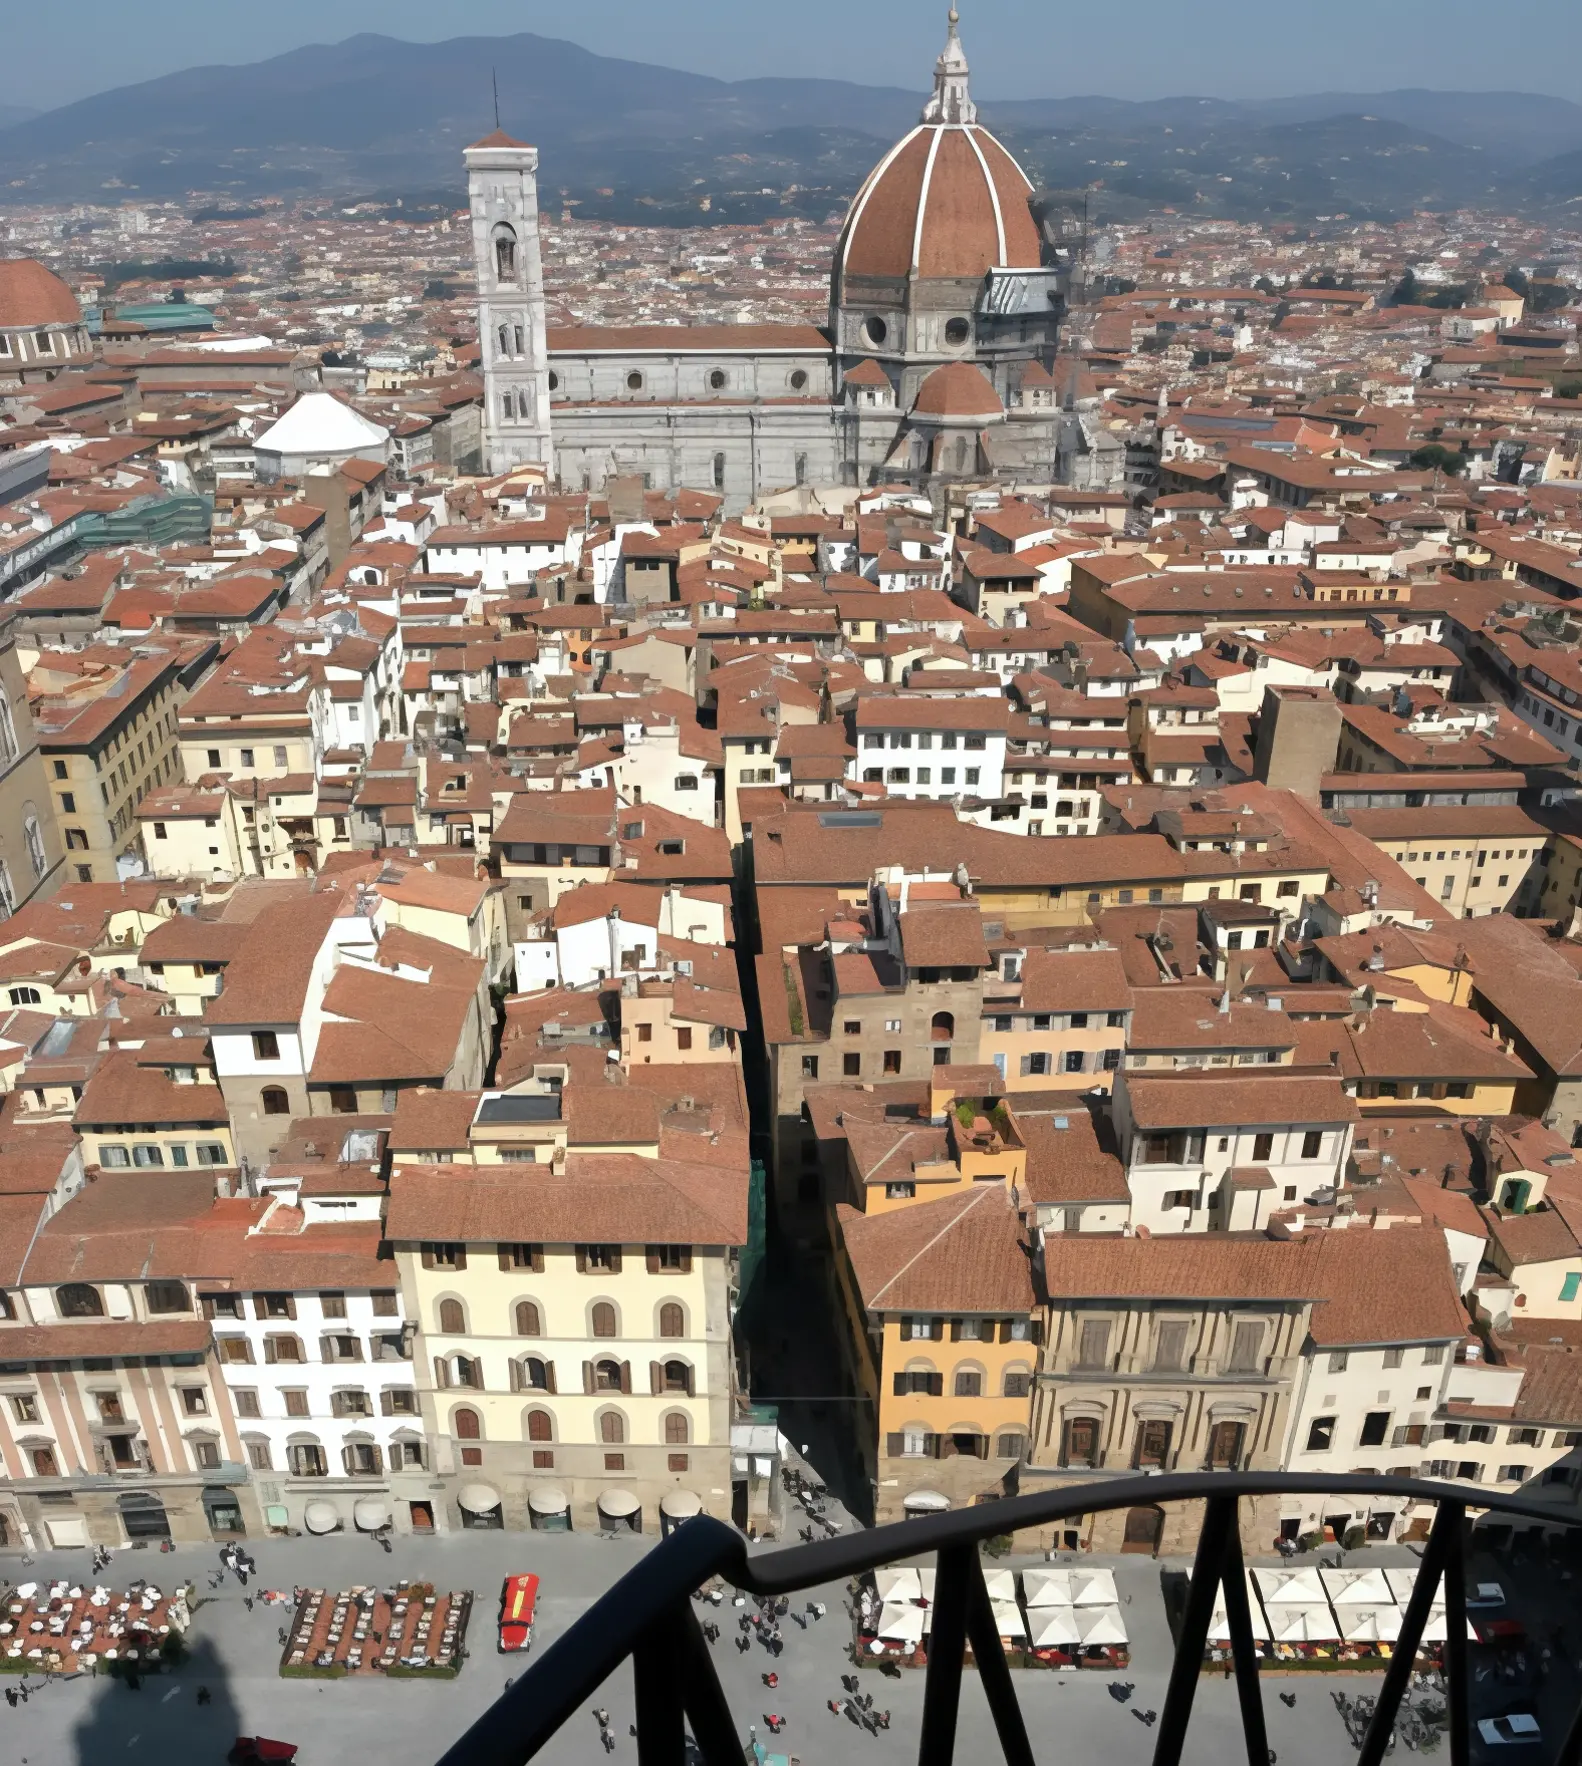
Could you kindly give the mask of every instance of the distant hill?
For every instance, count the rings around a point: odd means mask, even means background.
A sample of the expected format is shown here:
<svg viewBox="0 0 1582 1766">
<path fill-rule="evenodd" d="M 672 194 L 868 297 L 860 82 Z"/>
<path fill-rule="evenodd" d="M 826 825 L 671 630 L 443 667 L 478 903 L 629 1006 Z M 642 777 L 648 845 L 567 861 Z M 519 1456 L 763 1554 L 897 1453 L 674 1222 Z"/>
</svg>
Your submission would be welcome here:
<svg viewBox="0 0 1582 1766">
<path fill-rule="evenodd" d="M 41 113 L 34 107 L 0 104 L 0 130 L 35 117 Z"/>
<path fill-rule="evenodd" d="M 418 44 L 367 34 L 235 67 L 198 67 L 7 122 L 0 109 L 0 187 L 18 202 L 205 193 L 211 205 L 234 206 L 266 195 L 401 196 L 462 191 L 461 147 L 492 128 L 491 75 L 498 79 L 503 126 L 539 146 L 546 207 L 567 199 L 581 215 L 682 222 L 838 212 L 883 146 L 916 121 L 921 93 L 820 79 L 728 81 L 599 55 L 571 43 L 530 34 Z M 1565 156 L 1582 152 L 1582 105 L 1530 95 L 1406 91 L 1268 100 L 1168 99 L 1140 103 L 1096 96 L 982 104 L 985 119 L 1004 134 L 1036 178 L 1062 188 L 1089 188 L 1101 216 L 1168 204 L 1235 218 L 1301 218 L 1337 213 L 1383 218 L 1421 206 L 1524 202 L 1555 207 L 1569 199 Z"/>
</svg>

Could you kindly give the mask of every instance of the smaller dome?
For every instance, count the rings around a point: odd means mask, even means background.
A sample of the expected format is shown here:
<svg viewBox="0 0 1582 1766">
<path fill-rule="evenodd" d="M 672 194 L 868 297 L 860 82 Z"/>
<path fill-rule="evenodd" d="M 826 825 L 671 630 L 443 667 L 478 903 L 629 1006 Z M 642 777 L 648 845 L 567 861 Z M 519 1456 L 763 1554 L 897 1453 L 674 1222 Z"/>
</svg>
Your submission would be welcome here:
<svg viewBox="0 0 1582 1766">
<path fill-rule="evenodd" d="M 65 282 L 42 264 L 33 259 L 0 260 L 0 329 L 22 329 L 52 325 L 76 325 L 81 323 L 81 312 L 75 297 Z"/>
<path fill-rule="evenodd" d="M 1004 405 L 992 384 L 980 368 L 967 362 L 952 362 L 934 369 L 923 381 L 913 406 L 913 416 L 950 420 L 993 420 L 1004 417 Z"/>
<path fill-rule="evenodd" d="M 890 385 L 889 377 L 878 363 L 868 357 L 846 372 L 844 379 L 846 385 L 869 386 L 888 389 Z"/>
</svg>

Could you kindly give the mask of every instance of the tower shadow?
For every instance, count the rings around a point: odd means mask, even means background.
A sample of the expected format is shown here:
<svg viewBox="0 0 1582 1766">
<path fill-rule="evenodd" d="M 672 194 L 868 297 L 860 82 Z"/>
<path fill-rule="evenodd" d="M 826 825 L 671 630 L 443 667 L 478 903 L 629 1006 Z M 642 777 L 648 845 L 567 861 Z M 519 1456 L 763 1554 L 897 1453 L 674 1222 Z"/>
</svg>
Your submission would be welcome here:
<svg viewBox="0 0 1582 1766">
<path fill-rule="evenodd" d="M 71 1739 L 76 1766 L 102 1766 L 111 1759 L 160 1766 L 179 1760 L 223 1761 L 241 1730 L 226 1671 L 211 1640 L 196 1637 L 180 1665 L 136 1680 L 99 1673 L 87 1708 L 73 1729 Z M 207 1690 L 207 1703 L 198 1703 L 199 1688 Z"/>
</svg>

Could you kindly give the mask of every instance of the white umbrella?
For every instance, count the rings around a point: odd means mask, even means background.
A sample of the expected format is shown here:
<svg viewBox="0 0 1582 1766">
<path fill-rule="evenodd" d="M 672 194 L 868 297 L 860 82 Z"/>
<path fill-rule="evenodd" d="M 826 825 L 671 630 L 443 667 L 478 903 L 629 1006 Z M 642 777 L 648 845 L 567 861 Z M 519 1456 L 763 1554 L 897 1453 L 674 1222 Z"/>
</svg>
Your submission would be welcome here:
<svg viewBox="0 0 1582 1766">
<path fill-rule="evenodd" d="M 1325 1569 L 1320 1570 L 1321 1579 L 1333 1606 L 1357 1606 L 1371 1609 L 1395 1604 L 1395 1598 L 1384 1572 L 1378 1568 L 1346 1569 Z"/>
<path fill-rule="evenodd" d="M 1029 1608 L 1070 1607 L 1072 1603 L 1071 1574 L 1066 1570 L 1034 1568 L 1022 1572 L 1024 1604 Z"/>
<path fill-rule="evenodd" d="M 881 1600 L 885 1602 L 914 1602 L 923 1598 L 918 1572 L 915 1568 L 886 1566 L 875 1570 L 875 1585 Z"/>
<path fill-rule="evenodd" d="M 1399 1568 L 1388 1568 L 1383 1572 L 1393 1599 L 1404 1611 L 1409 1602 L 1420 1572 L 1419 1566 Z M 1445 1605 L 1445 1592 L 1442 1578 L 1437 1581 L 1431 1601 L 1431 1611 L 1442 1611 Z"/>
<path fill-rule="evenodd" d="M 1014 1604 L 1016 1599 L 1015 1577 L 1014 1572 L 1008 1569 L 997 1569 L 985 1572 L 985 1586 L 991 1602 L 998 1603 L 1008 1602 Z"/>
<path fill-rule="evenodd" d="M 1003 1639 L 1026 1639 L 1027 1627 L 1018 1608 L 1013 1601 L 996 1601 L 991 1602 L 997 1634 Z"/>
<path fill-rule="evenodd" d="M 1273 1605 L 1292 1606 L 1309 1605 L 1327 1608 L 1328 1600 L 1317 1570 L 1311 1566 L 1296 1570 L 1259 1569 L 1252 1572 L 1265 1606 Z"/>
<path fill-rule="evenodd" d="M 1030 1609 L 1028 1616 L 1032 1644 L 1036 1648 L 1072 1647 L 1080 1643 L 1081 1637 L 1074 1610 L 1066 1606 L 1046 1606 Z"/>
<path fill-rule="evenodd" d="M 1308 1605 L 1273 1608 L 1267 1613 L 1275 1642 L 1289 1644 L 1300 1643 L 1339 1642 L 1340 1633 L 1327 1607 L 1321 1608 Z"/>
<path fill-rule="evenodd" d="M 1127 1643 L 1127 1633 L 1118 1608 L 1113 1606 L 1075 1609 L 1081 1642 L 1085 1646 L 1110 1645 L 1123 1645 Z"/>
<path fill-rule="evenodd" d="M 1392 1605 L 1375 1609 L 1348 1606 L 1338 1614 L 1343 1638 L 1348 1641 L 1363 1642 L 1392 1642 L 1399 1636 L 1402 1616 L 1399 1609 Z"/>
<path fill-rule="evenodd" d="M 1076 1607 L 1099 1606 L 1115 1606 L 1119 1604 L 1119 1597 L 1112 1570 L 1106 1568 L 1093 1569 L 1079 1569 L 1071 1572 L 1072 1602 Z"/>
<path fill-rule="evenodd" d="M 1222 1585 L 1216 1596 L 1215 1606 L 1211 1617 L 1208 1637 L 1211 1642 L 1229 1643 L 1230 1635 L 1224 1590 Z M 1268 1641 L 1270 1633 L 1248 1573 L 1244 1571 L 1246 1583 L 1251 1634 L 1255 1641 Z"/>
<path fill-rule="evenodd" d="M 926 1613 L 920 1606 L 902 1603 L 891 1603 L 883 1608 L 876 1631 L 877 1637 L 886 1641 L 916 1644 L 924 1636 Z"/>
<path fill-rule="evenodd" d="M 1447 1614 L 1443 1606 L 1431 1609 L 1421 1637 L 1421 1643 L 1442 1643 L 1448 1641 L 1448 1623 Z M 1472 1641 L 1477 1641 L 1477 1635 L 1470 1621 L 1466 1623 L 1467 1638 Z"/>
<path fill-rule="evenodd" d="M 934 1601 L 935 1591 L 936 1569 L 932 1566 L 919 1568 L 917 1572 L 921 1594 L 921 1598 L 930 1603 Z"/>
</svg>

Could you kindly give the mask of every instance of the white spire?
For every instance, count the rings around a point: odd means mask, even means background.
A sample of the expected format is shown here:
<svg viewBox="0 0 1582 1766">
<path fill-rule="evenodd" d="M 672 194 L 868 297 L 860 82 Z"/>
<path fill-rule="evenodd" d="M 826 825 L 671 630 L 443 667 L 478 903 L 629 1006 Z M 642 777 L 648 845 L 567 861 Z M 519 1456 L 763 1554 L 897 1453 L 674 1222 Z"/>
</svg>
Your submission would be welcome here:
<svg viewBox="0 0 1582 1766">
<path fill-rule="evenodd" d="M 971 124 L 976 122 L 977 114 L 968 86 L 969 67 L 958 34 L 959 15 L 953 5 L 948 14 L 948 40 L 936 63 L 934 90 L 922 113 L 923 123 Z"/>
</svg>

